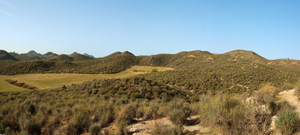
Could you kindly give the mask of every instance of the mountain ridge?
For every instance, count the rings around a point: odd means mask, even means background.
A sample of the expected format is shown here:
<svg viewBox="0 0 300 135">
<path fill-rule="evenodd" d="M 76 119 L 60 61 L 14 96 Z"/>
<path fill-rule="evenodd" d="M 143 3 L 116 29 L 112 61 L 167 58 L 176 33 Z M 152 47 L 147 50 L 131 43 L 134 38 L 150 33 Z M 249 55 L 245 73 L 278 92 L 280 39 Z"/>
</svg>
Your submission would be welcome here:
<svg viewBox="0 0 300 135">
<path fill-rule="evenodd" d="M 196 51 L 184 51 L 174 54 L 161 54 L 146 56 L 136 56 L 130 52 L 115 52 L 107 56 L 100 58 L 96 58 L 88 60 L 78 61 L 72 61 L 68 55 L 60 55 L 56 57 L 64 57 L 59 60 L 44 60 L 15 62 L 11 64 L 5 65 L 0 67 L 0 74 L 12 75 L 15 74 L 48 73 L 68 73 L 91 74 L 109 74 L 118 73 L 127 69 L 133 66 L 154 66 L 171 67 L 176 69 L 171 71 L 159 72 L 154 72 L 140 76 L 148 80 L 154 80 L 161 83 L 167 84 L 171 86 L 184 88 L 186 90 L 191 90 L 197 93 L 202 93 L 208 90 L 216 91 L 221 90 L 225 90 L 237 92 L 257 89 L 264 83 L 269 82 L 275 86 L 280 86 L 286 83 L 295 83 L 300 77 L 300 61 L 296 60 L 268 60 L 252 51 L 238 50 L 231 51 L 223 54 L 213 54 L 207 51 L 194 50 Z M 77 55 L 75 52 L 73 55 Z"/>
<path fill-rule="evenodd" d="M 75 52 L 69 55 L 67 54 L 57 54 L 52 52 L 48 52 L 44 54 L 38 53 L 36 51 L 32 50 L 26 53 L 19 53 L 21 54 L 14 52 L 9 52 L 10 56 L 11 55 L 20 61 L 25 61 L 42 60 L 50 60 L 61 59 L 61 58 L 57 56 L 62 55 L 67 55 L 69 57 L 73 57 L 70 59 L 66 59 L 70 61 L 71 61 L 75 60 L 73 61 L 89 60 L 94 58 L 94 56 L 87 54 L 88 53 L 82 54 Z M 59 58 L 56 58 L 57 57 Z"/>
<path fill-rule="evenodd" d="M 240 50 L 235 50 L 221 54 L 213 54 L 207 51 L 196 50 L 192 51 L 184 51 L 174 54 L 160 54 L 145 56 L 136 56 L 132 53 L 128 51 L 122 52 L 115 52 L 107 56 L 99 58 L 92 58 L 75 52 L 69 55 L 58 55 L 54 53 L 48 52 L 42 56 L 46 55 L 53 56 L 48 59 L 36 58 L 39 53 L 32 51 L 28 54 L 32 54 L 36 59 L 35 60 L 47 63 L 48 60 L 53 61 L 69 61 L 74 64 L 81 65 L 87 65 L 85 67 L 91 66 L 87 71 L 83 72 L 73 72 L 75 73 L 96 73 L 93 68 L 98 68 L 93 66 L 100 62 L 102 67 L 104 67 L 109 63 L 114 63 L 114 61 L 118 61 L 117 58 L 122 58 L 122 56 L 126 56 L 128 61 L 132 61 L 131 62 L 130 66 L 136 65 L 149 66 L 163 66 L 177 68 L 196 68 L 202 65 L 212 65 L 228 63 L 240 63 L 257 64 L 288 68 L 300 69 L 300 60 L 286 60 L 282 59 L 274 60 L 269 60 L 252 51 Z M 8 61 L 7 64 L 0 69 L 8 71 L 7 67 L 13 68 L 15 64 L 20 65 L 25 64 L 23 65 L 30 66 L 30 61 L 22 61 L 18 62 L 11 62 L 12 66 Z M 74 71 L 68 69 L 60 71 L 69 73 Z M 122 61 L 119 66 L 122 67 L 123 63 L 127 63 L 124 60 L 122 64 Z M 118 72 L 125 70 L 127 68 L 122 68 L 122 70 L 118 69 Z M 105 71 L 105 73 L 112 73 L 114 72 Z M 3 70 L 1 73 L 1 74 L 5 74 Z M 22 74 L 22 72 L 18 72 L 18 74 Z M 108 61 L 109 58 L 112 61 Z M 124 67 L 128 67 L 128 65 Z"/>
</svg>

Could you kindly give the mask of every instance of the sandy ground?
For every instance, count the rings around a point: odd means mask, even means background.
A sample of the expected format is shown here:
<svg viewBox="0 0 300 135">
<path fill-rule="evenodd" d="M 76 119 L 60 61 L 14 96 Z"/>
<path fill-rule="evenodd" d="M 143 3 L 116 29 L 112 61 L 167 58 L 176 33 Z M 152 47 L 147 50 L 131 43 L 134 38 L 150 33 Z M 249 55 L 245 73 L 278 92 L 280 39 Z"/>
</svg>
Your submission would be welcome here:
<svg viewBox="0 0 300 135">
<path fill-rule="evenodd" d="M 165 117 L 158 119 L 154 120 L 142 121 L 132 124 L 127 127 L 127 130 L 134 135 L 150 135 L 153 130 L 154 130 L 156 126 L 167 127 L 172 127 L 175 125 L 166 117 Z M 183 126 L 183 129 L 189 132 L 190 135 L 201 134 L 207 134 L 211 133 L 209 128 L 203 127 L 197 124 L 193 125 L 187 125 Z M 196 120 L 200 117 L 196 115 L 197 116 L 192 116 L 186 120 Z"/>
<path fill-rule="evenodd" d="M 293 88 L 292 90 L 288 90 L 280 92 L 278 97 L 282 100 L 287 101 L 291 106 L 295 107 L 295 109 L 299 114 L 299 118 L 300 116 L 300 102 L 298 98 L 299 97 L 294 96 L 294 91 L 295 91 Z M 271 129 L 275 131 L 271 134 L 274 135 L 281 135 L 281 134 L 278 130 L 274 130 L 275 128 L 275 121 L 277 118 L 277 116 L 275 116 L 272 118 Z M 299 131 L 298 133 L 295 134 L 298 135 L 300 134 L 300 133 Z"/>
<path fill-rule="evenodd" d="M 295 90 L 293 89 L 291 90 L 283 91 L 279 93 L 279 97 L 284 100 L 288 102 L 291 106 L 295 107 L 295 109 L 299 114 L 299 118 L 300 116 L 300 102 L 298 98 L 299 97 L 294 96 L 294 92 Z"/>
</svg>

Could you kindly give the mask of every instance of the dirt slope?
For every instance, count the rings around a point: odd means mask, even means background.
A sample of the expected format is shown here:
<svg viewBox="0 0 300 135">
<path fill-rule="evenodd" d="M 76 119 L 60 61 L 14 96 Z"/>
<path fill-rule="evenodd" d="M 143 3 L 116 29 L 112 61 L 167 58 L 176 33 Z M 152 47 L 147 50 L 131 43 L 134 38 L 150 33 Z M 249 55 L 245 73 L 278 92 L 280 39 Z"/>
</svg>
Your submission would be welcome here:
<svg viewBox="0 0 300 135">
<path fill-rule="evenodd" d="M 283 91 L 279 93 L 279 97 L 284 100 L 288 102 L 291 106 L 295 107 L 297 109 L 295 109 L 299 114 L 300 116 L 300 103 L 299 99 L 295 96 L 294 97 L 294 92 L 295 90 L 293 89 L 291 90 Z"/>
</svg>

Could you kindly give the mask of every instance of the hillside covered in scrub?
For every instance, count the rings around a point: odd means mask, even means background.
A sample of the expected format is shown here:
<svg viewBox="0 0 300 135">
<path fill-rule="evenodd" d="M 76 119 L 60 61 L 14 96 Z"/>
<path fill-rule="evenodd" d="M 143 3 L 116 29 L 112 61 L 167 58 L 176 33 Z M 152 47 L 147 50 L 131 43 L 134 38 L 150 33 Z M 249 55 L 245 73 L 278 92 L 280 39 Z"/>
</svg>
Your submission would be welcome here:
<svg viewBox="0 0 300 135">
<path fill-rule="evenodd" d="M 137 60 L 135 56 L 129 53 L 125 52 L 117 55 L 100 58 L 81 61 L 77 61 L 71 62 L 72 61 L 67 61 L 67 59 L 74 59 L 70 57 L 65 55 L 60 55 L 51 60 L 37 61 L 20 62 L 12 64 L 5 65 L 1 67 L 0 68 L 0 74 L 17 74 L 40 73 L 75 73 L 88 74 L 111 73 L 117 73 L 123 71 L 128 68 L 136 64 Z"/>
<path fill-rule="evenodd" d="M 251 51 L 237 50 L 223 54 L 215 54 L 205 51 L 182 52 L 175 54 L 162 54 L 147 56 L 136 56 L 129 52 L 116 52 L 101 58 L 86 59 L 75 53 L 71 55 L 59 55 L 47 60 L 37 60 L 23 61 L 3 60 L 0 69 L 1 76 L 7 80 L 1 82 L 25 89 L 21 91 L 10 91 L 0 92 L 0 134 L 32 134 L 45 135 L 58 134 L 71 135 L 82 134 L 103 135 L 114 134 L 118 135 L 139 134 L 160 135 L 164 134 L 177 135 L 195 135 L 200 133 L 229 135 L 236 134 L 267 134 L 279 132 L 290 134 L 298 132 L 297 126 L 298 114 L 293 111 L 295 107 L 281 99 L 281 92 L 291 88 L 295 93 L 293 97 L 297 103 L 300 89 L 300 68 L 297 60 L 268 60 Z M 47 83 L 58 83 L 58 75 L 76 75 L 90 74 L 86 82 L 74 83 L 67 83 L 62 78 L 57 86 L 42 90 L 42 84 L 37 88 L 26 81 L 26 73 L 31 81 Z M 49 73 L 72 73 L 74 74 L 58 74 L 51 78 Z M 40 73 L 47 73 L 41 79 L 37 79 Z M 18 79 L 8 79 L 16 75 Z M 97 74 L 105 75 L 97 78 Z M 289 117 L 290 121 L 286 121 L 285 117 Z"/>
<path fill-rule="evenodd" d="M 4 75 L 38 73 L 69 73 L 92 74 L 106 73 L 109 74 L 121 72 L 135 65 L 144 66 L 152 66 L 173 67 L 175 70 L 159 73 L 154 72 L 143 76 L 149 80 L 153 80 L 186 90 L 191 90 L 197 93 L 202 93 L 212 89 L 212 91 L 219 90 L 234 91 L 236 92 L 257 89 L 262 83 L 271 82 L 273 85 L 278 86 L 288 83 L 293 83 L 297 81 L 300 75 L 300 65 L 298 60 L 270 60 L 266 59 L 252 51 L 237 50 L 221 54 L 213 54 L 209 52 L 196 50 L 198 51 L 182 52 L 175 54 L 162 54 L 147 56 L 136 56 L 129 52 L 116 52 L 101 58 L 87 59 L 88 55 L 83 57 L 76 52 L 69 56 L 65 55 L 59 55 L 49 60 L 45 60 L 21 62 L 14 61 L 13 64 L 4 64 L 9 62 L 6 60 L 1 61 L 0 74 Z"/>
</svg>

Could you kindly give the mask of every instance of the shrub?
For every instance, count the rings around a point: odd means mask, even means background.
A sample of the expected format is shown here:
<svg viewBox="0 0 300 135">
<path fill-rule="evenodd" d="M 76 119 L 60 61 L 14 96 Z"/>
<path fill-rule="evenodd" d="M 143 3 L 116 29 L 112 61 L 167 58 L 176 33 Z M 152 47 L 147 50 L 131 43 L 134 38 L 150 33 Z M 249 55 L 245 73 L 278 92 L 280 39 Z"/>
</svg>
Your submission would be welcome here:
<svg viewBox="0 0 300 135">
<path fill-rule="evenodd" d="M 26 130 L 27 131 L 31 128 L 32 124 L 32 123 L 29 119 L 25 118 L 22 118 L 22 116 L 19 120 L 19 124 L 22 130 Z"/>
<path fill-rule="evenodd" d="M 220 110 L 219 114 L 218 114 L 221 120 L 217 121 L 219 122 L 221 127 L 227 135 L 228 134 L 240 134 L 243 132 L 245 132 L 246 128 L 244 127 L 244 123 L 246 119 L 246 114 L 245 116 L 246 108 L 240 102 L 239 98 L 233 95 L 224 95 L 221 99 L 219 104 L 220 106 Z"/>
<path fill-rule="evenodd" d="M 285 110 L 278 115 L 278 119 L 275 122 L 276 127 L 284 134 L 288 134 L 287 135 L 294 133 L 297 127 L 297 125 L 299 121 L 299 115 L 298 113 L 288 109 L 289 110 Z"/>
<path fill-rule="evenodd" d="M 59 128 L 60 122 L 59 116 L 55 115 L 53 115 L 49 117 L 45 126 L 44 125 L 44 129 L 42 133 L 42 134 L 47 135 L 52 135 L 54 132 L 56 128 L 57 130 L 58 126 Z"/>
<path fill-rule="evenodd" d="M 135 104 L 130 104 L 126 106 L 125 106 L 121 112 L 118 118 L 118 123 L 120 122 L 127 121 L 125 122 L 130 123 L 133 119 L 134 118 L 136 117 L 136 113 L 137 107 Z"/>
<path fill-rule="evenodd" d="M 129 104 L 122 109 L 118 118 L 117 123 L 118 128 L 116 132 L 117 135 L 127 135 L 128 133 L 126 129 L 127 125 L 131 122 L 132 122 L 133 118 L 137 117 L 136 116 L 137 104 L 130 103 L 132 104 Z"/>
<path fill-rule="evenodd" d="M 63 90 L 67 88 L 66 85 L 62 85 L 62 87 L 61 87 Z"/>
<path fill-rule="evenodd" d="M 263 134 L 268 128 L 270 121 L 270 117 L 271 115 L 267 113 L 264 109 L 260 109 L 259 107 L 250 105 L 242 104 L 239 96 L 236 95 L 220 94 L 211 97 L 209 96 L 201 96 L 199 104 L 199 108 L 200 124 L 204 126 L 207 126 L 211 128 L 219 128 L 223 134 Z"/>
<path fill-rule="evenodd" d="M 85 130 L 89 128 L 91 121 L 90 117 L 89 116 L 88 112 L 84 111 L 80 111 L 82 112 L 78 112 L 75 116 L 73 120 L 72 126 L 76 129 L 77 134 L 80 134 Z"/>
<path fill-rule="evenodd" d="M 90 126 L 89 131 L 91 135 L 100 135 L 101 131 L 101 126 L 98 124 L 94 124 Z"/>
<path fill-rule="evenodd" d="M 32 114 L 34 114 L 36 110 L 35 106 L 32 104 L 30 104 L 28 108 L 28 111 Z"/>
<path fill-rule="evenodd" d="M 274 101 L 270 101 L 268 104 L 268 109 L 272 111 L 273 112 L 274 112 L 277 106 L 275 102 Z"/>
<path fill-rule="evenodd" d="M 173 109 L 173 111 L 172 109 L 168 115 L 170 120 L 175 124 L 183 124 L 186 120 L 186 118 L 184 112 L 180 109 Z"/>
<path fill-rule="evenodd" d="M 10 134 L 12 132 L 10 127 L 6 127 L 5 130 L 5 134 Z"/>
<path fill-rule="evenodd" d="M 6 127 L 8 127 L 13 131 L 19 130 L 20 128 L 18 120 L 18 117 L 10 112 L 10 113 L 6 115 L 6 116 L 1 119 L 3 120 L 0 120 L 0 134 L 4 132 Z"/>
<path fill-rule="evenodd" d="M 42 123 L 36 119 L 32 119 L 34 118 L 30 116 L 32 115 L 26 115 L 24 116 L 19 118 L 19 124 L 22 130 L 26 131 L 31 134 L 41 134 Z"/>
<path fill-rule="evenodd" d="M 128 124 L 129 124 L 127 120 L 123 119 L 121 120 L 119 120 L 118 123 L 118 127 L 116 131 L 116 135 L 128 135 L 127 129 L 126 128 Z"/>
<path fill-rule="evenodd" d="M 152 68 L 152 72 L 158 72 L 158 69 L 154 68 L 153 70 Z"/>
<path fill-rule="evenodd" d="M 183 133 L 183 131 L 181 127 L 180 126 L 172 127 L 161 125 L 157 125 L 156 123 L 155 128 L 152 132 L 152 135 L 182 135 Z"/>
<path fill-rule="evenodd" d="M 147 107 L 144 111 L 144 119 L 155 119 L 160 117 L 161 115 L 159 112 L 159 107 L 157 103 L 151 102 L 149 107 Z"/>
<path fill-rule="evenodd" d="M 99 122 L 101 127 L 107 126 L 110 123 L 115 119 L 115 112 L 113 106 L 113 104 L 111 103 L 104 103 L 104 104 L 99 106 L 95 108 L 93 112 L 94 112 L 94 116 L 95 116 L 93 120 L 95 121 L 93 122 Z"/>
<path fill-rule="evenodd" d="M 178 100 L 180 101 L 173 100 L 170 104 L 170 111 L 168 115 L 170 120 L 174 123 L 177 124 L 183 124 L 185 123 L 187 118 L 191 115 L 191 110 L 186 102 L 185 104 L 183 100 Z"/>
<path fill-rule="evenodd" d="M 288 83 L 288 82 L 284 84 L 281 89 L 284 90 L 288 90 L 296 88 L 295 87 L 292 83 Z"/>
<path fill-rule="evenodd" d="M 98 93 L 98 89 L 93 89 L 91 94 L 95 95 L 96 94 Z"/>
<path fill-rule="evenodd" d="M 26 131 L 21 131 L 20 135 L 29 135 L 29 132 L 25 130 Z"/>
<path fill-rule="evenodd" d="M 262 86 L 258 91 L 256 91 L 255 95 L 257 98 L 259 103 L 262 104 L 266 104 L 273 100 L 275 95 L 275 88 L 271 83 L 267 83 L 263 85 Z"/>
</svg>

